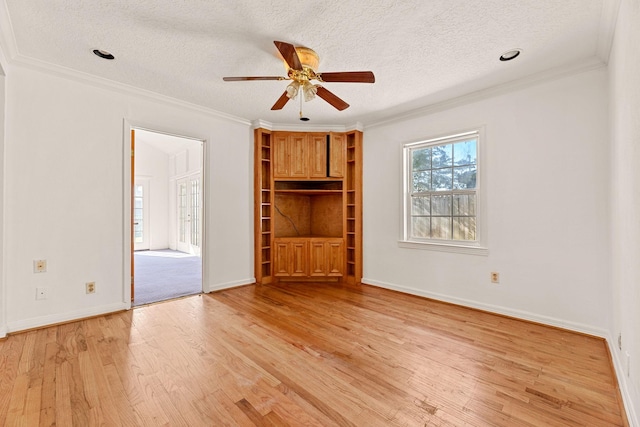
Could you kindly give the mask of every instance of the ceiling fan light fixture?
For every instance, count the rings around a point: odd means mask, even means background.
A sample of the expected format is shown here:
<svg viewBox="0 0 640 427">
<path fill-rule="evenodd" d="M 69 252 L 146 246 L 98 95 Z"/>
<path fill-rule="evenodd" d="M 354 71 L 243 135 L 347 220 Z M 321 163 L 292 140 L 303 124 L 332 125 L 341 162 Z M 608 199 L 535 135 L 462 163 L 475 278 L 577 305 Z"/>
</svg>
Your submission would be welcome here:
<svg viewBox="0 0 640 427">
<path fill-rule="evenodd" d="M 299 90 L 300 84 L 298 81 L 293 81 L 287 86 L 286 91 L 287 97 L 290 99 L 295 99 L 297 95 Z"/>
<path fill-rule="evenodd" d="M 317 85 L 314 85 L 308 82 L 304 82 L 303 86 L 303 90 L 304 98 L 305 102 L 311 101 L 315 98 L 317 91 Z"/>
<path fill-rule="evenodd" d="M 521 49 L 517 48 L 504 52 L 499 59 L 504 62 L 512 60 L 519 56 L 521 52 Z"/>
</svg>

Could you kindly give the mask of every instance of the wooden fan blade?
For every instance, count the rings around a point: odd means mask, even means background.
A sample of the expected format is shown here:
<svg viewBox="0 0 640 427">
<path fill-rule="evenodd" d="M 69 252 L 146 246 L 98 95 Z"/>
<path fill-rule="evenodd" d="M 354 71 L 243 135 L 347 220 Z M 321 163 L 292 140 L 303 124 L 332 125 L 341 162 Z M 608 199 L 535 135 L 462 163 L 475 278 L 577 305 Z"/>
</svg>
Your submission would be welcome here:
<svg viewBox="0 0 640 427">
<path fill-rule="evenodd" d="M 357 71 L 355 72 L 326 72 L 318 74 L 321 80 L 325 82 L 338 82 L 361 83 L 375 83 L 375 77 L 372 71 Z"/>
<path fill-rule="evenodd" d="M 321 86 L 317 86 L 317 90 L 316 95 L 323 99 L 330 104 L 340 111 L 342 111 L 350 106 L 344 101 L 328 90 Z"/>
<path fill-rule="evenodd" d="M 289 43 L 278 41 L 274 41 L 274 43 L 281 54 L 283 58 L 290 68 L 297 70 L 302 70 L 302 65 L 300 61 L 294 46 Z"/>
<path fill-rule="evenodd" d="M 271 108 L 271 110 L 278 110 L 282 109 L 289 100 L 290 99 L 287 95 L 287 92 L 285 91 Z"/>
<path fill-rule="evenodd" d="M 277 76 L 258 76 L 256 77 L 223 77 L 224 82 L 225 81 L 245 81 L 264 80 L 285 80 L 285 77 Z"/>
</svg>

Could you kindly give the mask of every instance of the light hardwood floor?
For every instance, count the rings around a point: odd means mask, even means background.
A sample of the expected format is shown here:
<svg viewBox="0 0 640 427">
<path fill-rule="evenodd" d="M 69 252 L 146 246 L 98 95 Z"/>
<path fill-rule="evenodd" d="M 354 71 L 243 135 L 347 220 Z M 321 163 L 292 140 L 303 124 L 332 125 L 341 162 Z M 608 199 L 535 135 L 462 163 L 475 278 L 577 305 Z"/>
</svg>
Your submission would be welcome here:
<svg viewBox="0 0 640 427">
<path fill-rule="evenodd" d="M 604 340 L 372 287 L 298 283 L 273 286 L 249 286 L 147 306 L 124 312 L 10 336 L 0 343 L 0 426 L 170 425 L 175 426 L 530 426 L 604 426 L 627 425 Z"/>
</svg>

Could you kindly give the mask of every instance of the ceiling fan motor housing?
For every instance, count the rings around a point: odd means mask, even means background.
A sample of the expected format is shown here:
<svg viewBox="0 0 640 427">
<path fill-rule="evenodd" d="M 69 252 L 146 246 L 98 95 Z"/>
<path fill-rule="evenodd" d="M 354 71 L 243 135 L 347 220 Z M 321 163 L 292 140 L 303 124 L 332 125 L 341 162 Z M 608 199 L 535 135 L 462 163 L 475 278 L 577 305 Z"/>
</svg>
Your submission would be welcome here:
<svg viewBox="0 0 640 427">
<path fill-rule="evenodd" d="M 306 68 L 311 69 L 314 73 L 317 71 L 319 64 L 319 57 L 317 53 L 313 50 L 309 48 L 303 47 L 295 47 L 295 50 L 298 56 L 299 60 L 302 65 L 303 69 Z M 284 61 L 284 65 L 286 70 L 290 68 L 286 61 Z"/>
</svg>

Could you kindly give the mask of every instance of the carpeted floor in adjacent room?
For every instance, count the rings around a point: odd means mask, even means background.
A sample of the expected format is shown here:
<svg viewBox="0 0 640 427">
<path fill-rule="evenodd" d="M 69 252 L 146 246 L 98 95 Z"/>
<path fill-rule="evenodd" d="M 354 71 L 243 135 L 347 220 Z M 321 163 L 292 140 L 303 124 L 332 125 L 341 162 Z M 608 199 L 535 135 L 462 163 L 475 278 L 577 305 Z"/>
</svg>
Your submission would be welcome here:
<svg viewBox="0 0 640 427">
<path fill-rule="evenodd" d="M 163 250 L 143 251 L 134 252 L 134 261 L 135 265 L 134 276 L 134 306 L 200 293 L 202 289 L 202 266 L 200 257 L 177 251 L 167 249 Z"/>
</svg>

